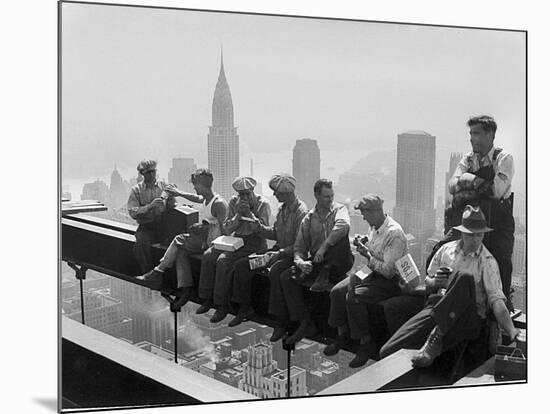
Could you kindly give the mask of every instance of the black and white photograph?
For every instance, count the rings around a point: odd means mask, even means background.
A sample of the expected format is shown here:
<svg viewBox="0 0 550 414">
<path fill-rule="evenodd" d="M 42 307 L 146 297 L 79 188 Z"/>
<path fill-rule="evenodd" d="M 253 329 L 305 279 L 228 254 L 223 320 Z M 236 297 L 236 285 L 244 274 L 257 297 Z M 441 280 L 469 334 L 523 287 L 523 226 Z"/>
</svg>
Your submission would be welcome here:
<svg viewBox="0 0 550 414">
<path fill-rule="evenodd" d="M 436 26 L 223 12 L 60 2 L 60 129 L 62 206 L 60 306 L 61 310 L 61 410 L 186 404 L 273 399 L 526 381 L 526 32 L 517 30 Z"/>
<path fill-rule="evenodd" d="M 57 221 L 45 238 L 57 276 L 48 276 L 47 295 L 55 310 L 32 299 L 20 300 L 36 314 L 55 313 L 48 338 L 56 331 L 50 389 L 57 382 L 57 397 L 34 396 L 34 403 L 51 412 L 198 410 L 201 405 L 210 410 L 334 410 L 376 402 L 376 411 L 399 399 L 399 410 L 407 410 L 406 400 L 443 409 L 450 399 L 474 412 L 493 398 L 499 407 L 528 404 L 523 394 L 505 404 L 502 400 L 533 384 L 536 360 L 529 339 L 542 338 L 527 324 L 529 312 L 544 315 L 527 291 L 535 267 L 528 266 L 528 235 L 535 224 L 532 195 L 545 184 L 532 184 L 530 152 L 535 139 L 527 124 L 531 114 L 528 92 L 531 32 L 522 19 L 487 19 L 418 18 L 407 8 L 393 15 L 363 8 L 268 6 L 263 8 L 194 2 L 129 2 L 51 1 L 49 19 L 55 19 L 55 57 L 56 94 L 47 113 L 56 115 L 57 138 L 47 148 L 57 152 L 56 183 L 50 174 L 49 192 L 56 195 Z M 12 275 L 24 275 L 25 260 L 40 261 L 27 254 Z M 32 216 L 42 217 L 38 195 Z M 34 238 L 27 232 L 25 246 Z"/>
</svg>

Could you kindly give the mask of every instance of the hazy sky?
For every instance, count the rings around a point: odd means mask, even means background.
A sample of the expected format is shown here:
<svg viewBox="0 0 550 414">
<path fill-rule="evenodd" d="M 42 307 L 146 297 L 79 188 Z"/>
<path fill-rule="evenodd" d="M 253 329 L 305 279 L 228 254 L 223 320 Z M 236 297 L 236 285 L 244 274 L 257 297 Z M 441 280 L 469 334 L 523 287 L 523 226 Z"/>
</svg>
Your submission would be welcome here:
<svg viewBox="0 0 550 414">
<path fill-rule="evenodd" d="M 250 157 L 254 158 L 259 178 L 291 168 L 291 151 L 297 138 L 317 138 L 321 150 L 323 173 L 338 175 L 372 150 L 395 150 L 397 134 L 410 130 L 424 130 L 437 137 L 437 174 L 445 168 L 451 151 L 467 151 L 469 146 L 466 122 L 469 116 L 484 113 L 494 116 L 499 126 L 496 143 L 515 155 L 517 173 L 516 189 L 525 179 L 525 34 L 516 32 L 414 26 L 391 24 L 325 20 L 75 4 L 63 4 L 62 67 L 62 158 L 64 179 L 104 176 L 116 163 L 120 170 L 133 172 L 140 158 L 158 158 L 165 176 L 171 157 L 194 157 L 199 165 L 207 165 L 207 129 L 211 122 L 211 105 L 220 65 L 220 46 L 223 41 L 225 70 L 232 95 L 241 147 L 241 171 L 248 174 Z"/>
</svg>

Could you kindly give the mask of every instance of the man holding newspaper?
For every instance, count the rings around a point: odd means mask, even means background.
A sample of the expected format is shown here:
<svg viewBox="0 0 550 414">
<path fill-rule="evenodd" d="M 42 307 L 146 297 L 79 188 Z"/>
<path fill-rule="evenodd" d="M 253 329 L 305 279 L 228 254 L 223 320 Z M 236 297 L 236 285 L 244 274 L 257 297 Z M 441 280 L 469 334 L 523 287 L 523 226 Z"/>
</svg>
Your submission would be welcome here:
<svg viewBox="0 0 550 414">
<path fill-rule="evenodd" d="M 357 238 L 353 241 L 358 251 L 366 260 L 366 265 L 354 275 L 348 277 L 336 285 L 330 292 L 331 305 L 328 324 L 338 329 L 338 337 L 336 341 L 325 348 L 324 353 L 329 356 L 333 355 L 352 338 L 361 340 L 355 358 L 348 364 L 353 368 L 359 367 L 377 355 L 377 348 L 370 334 L 367 305 L 378 303 L 391 297 L 399 295 L 402 289 L 408 289 L 409 284 L 398 274 L 395 262 L 408 253 L 407 239 L 400 225 L 383 211 L 383 200 L 377 195 L 367 193 L 354 208 L 361 211 L 363 218 L 370 224 L 370 231 L 366 238 Z"/>
</svg>

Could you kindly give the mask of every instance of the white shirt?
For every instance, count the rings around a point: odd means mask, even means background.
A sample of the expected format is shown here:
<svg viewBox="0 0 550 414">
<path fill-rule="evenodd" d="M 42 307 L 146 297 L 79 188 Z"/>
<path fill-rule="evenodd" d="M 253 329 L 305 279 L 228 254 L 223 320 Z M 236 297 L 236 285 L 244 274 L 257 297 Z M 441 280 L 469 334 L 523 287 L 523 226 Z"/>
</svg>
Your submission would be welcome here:
<svg viewBox="0 0 550 414">
<path fill-rule="evenodd" d="M 387 278 L 393 277 L 397 272 L 395 265 L 396 261 L 408 253 L 408 248 L 406 236 L 399 223 L 398 223 L 389 216 L 386 215 L 384 222 L 377 230 L 373 226 L 368 234 L 368 242 L 365 244 L 370 251 L 372 256 L 368 264 L 369 268 L 380 273 Z"/>
<path fill-rule="evenodd" d="M 450 182 L 455 178 L 459 178 L 466 172 L 472 173 L 485 166 L 492 165 L 495 173 L 494 182 L 492 186 L 494 199 L 507 199 L 511 193 L 511 186 L 514 173 L 514 163 L 512 155 L 502 150 L 498 155 L 493 163 L 493 158 L 495 147 L 493 146 L 489 152 L 484 157 L 480 157 L 479 154 L 472 152 L 465 154 L 459 163 Z M 451 192 L 452 188 L 448 187 Z"/>
</svg>

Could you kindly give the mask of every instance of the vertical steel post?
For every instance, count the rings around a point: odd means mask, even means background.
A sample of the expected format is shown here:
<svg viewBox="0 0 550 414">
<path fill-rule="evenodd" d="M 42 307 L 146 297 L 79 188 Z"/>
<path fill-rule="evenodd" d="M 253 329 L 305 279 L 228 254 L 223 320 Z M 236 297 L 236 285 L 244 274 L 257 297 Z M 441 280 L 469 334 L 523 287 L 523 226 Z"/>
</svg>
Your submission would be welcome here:
<svg viewBox="0 0 550 414">
<path fill-rule="evenodd" d="M 177 340 L 177 335 L 178 325 L 177 327 L 178 319 L 177 317 L 178 311 L 174 312 L 174 348 L 175 362 L 177 365 L 178 361 Z"/>
<path fill-rule="evenodd" d="M 82 324 L 85 325 L 84 307 L 84 303 L 83 286 L 83 279 L 80 279 L 80 289 L 81 307 L 81 314 Z"/>
</svg>

